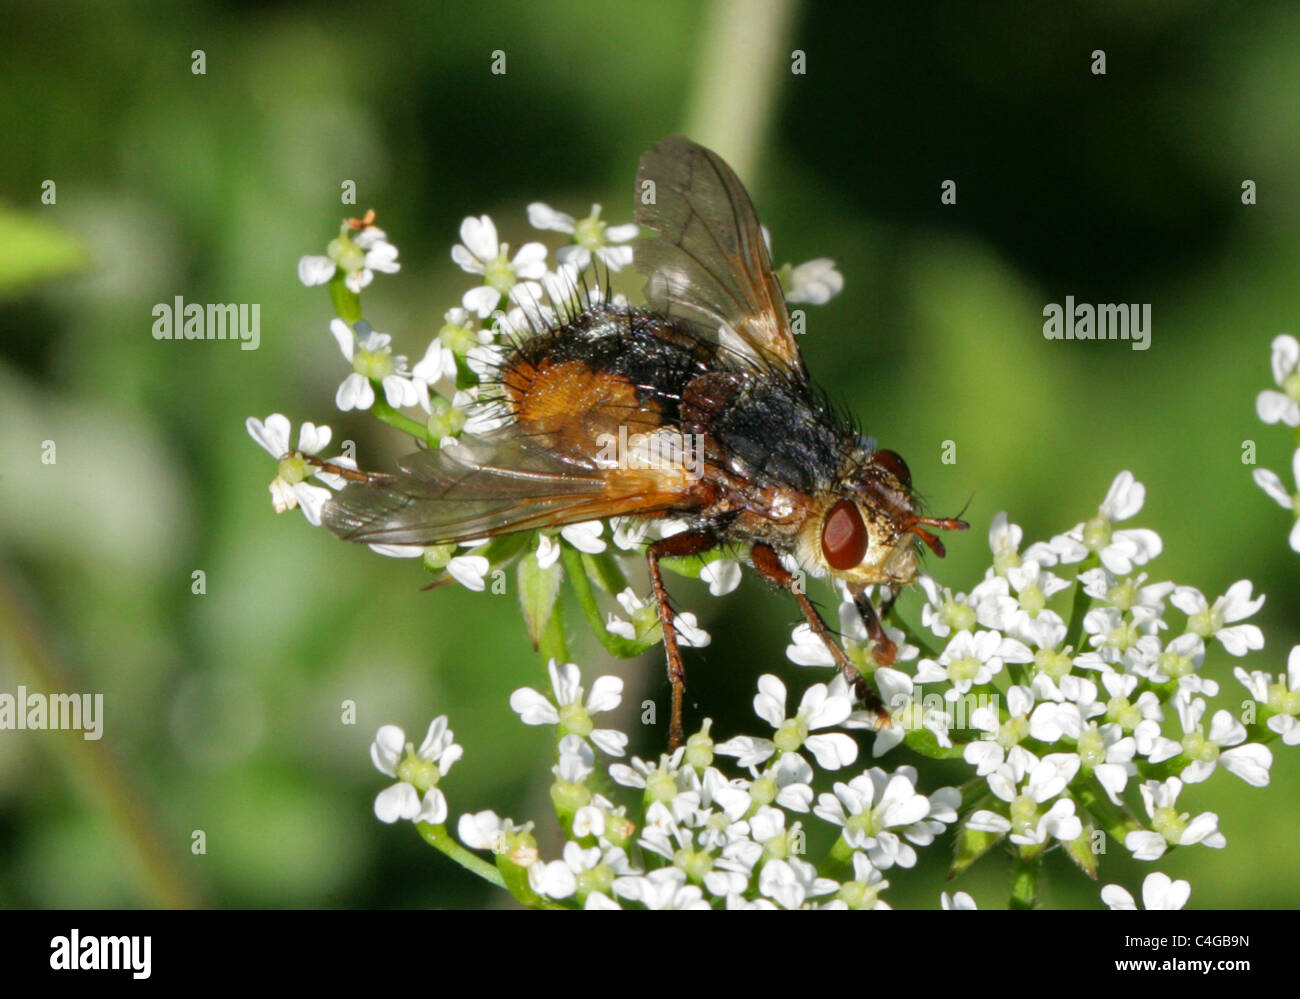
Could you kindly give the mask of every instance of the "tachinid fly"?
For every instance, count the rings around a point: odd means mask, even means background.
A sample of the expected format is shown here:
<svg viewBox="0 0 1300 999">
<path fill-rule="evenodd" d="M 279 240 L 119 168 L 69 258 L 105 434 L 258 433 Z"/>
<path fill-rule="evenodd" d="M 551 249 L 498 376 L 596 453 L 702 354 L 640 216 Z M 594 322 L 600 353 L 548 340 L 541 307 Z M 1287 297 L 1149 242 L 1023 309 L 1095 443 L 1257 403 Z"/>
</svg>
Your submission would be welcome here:
<svg viewBox="0 0 1300 999">
<path fill-rule="evenodd" d="M 345 473 L 352 481 L 323 507 L 323 524 L 346 541 L 430 546 L 617 516 L 685 519 L 690 528 L 647 545 L 646 556 L 664 638 L 672 696 L 670 747 L 682 739 L 684 666 L 659 560 L 696 554 L 724 545 L 743 553 L 763 578 L 792 592 L 811 626 L 864 700 L 888 723 L 878 698 L 832 636 L 789 567 L 843 581 L 874 641 L 877 662 L 892 663 L 896 650 L 885 634 L 866 588 L 879 585 L 889 601 L 916 576 L 920 541 L 942 557 L 945 549 L 929 528 L 966 529 L 962 520 L 921 517 L 907 465 L 896 452 L 880 449 L 831 408 L 809 380 L 752 203 L 736 175 L 716 154 L 678 135 L 661 141 L 641 158 L 636 191 L 654 190 L 653 204 L 637 199 L 636 222 L 657 234 L 636 244 L 637 268 L 645 277 L 645 307 L 617 307 L 604 296 L 581 295 L 550 324 L 508 348 L 494 378 L 502 426 L 479 436 L 462 436 L 460 445 L 410 454 L 394 474 Z M 654 443 L 647 460 L 612 461 L 602 444 L 612 439 Z"/>
</svg>

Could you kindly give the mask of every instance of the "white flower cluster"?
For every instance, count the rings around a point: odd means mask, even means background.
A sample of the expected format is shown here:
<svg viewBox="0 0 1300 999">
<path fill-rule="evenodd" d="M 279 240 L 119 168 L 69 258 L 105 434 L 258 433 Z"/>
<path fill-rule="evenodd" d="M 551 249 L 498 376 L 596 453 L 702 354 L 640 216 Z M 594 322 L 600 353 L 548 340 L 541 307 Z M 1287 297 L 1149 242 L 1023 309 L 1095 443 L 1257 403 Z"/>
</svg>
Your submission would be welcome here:
<svg viewBox="0 0 1300 999">
<path fill-rule="evenodd" d="M 1137 860 L 1157 860 L 1173 846 L 1226 846 L 1217 814 L 1181 811 L 1179 795 L 1221 768 L 1257 788 L 1268 784 L 1272 755 L 1263 740 L 1300 743 L 1300 647 L 1293 649 L 1285 676 L 1237 668 L 1234 674 L 1255 700 L 1246 719 L 1208 707 L 1219 686 L 1200 672 L 1210 640 L 1235 657 L 1263 647 L 1262 634 L 1247 620 L 1264 602 L 1243 579 L 1213 602 L 1192 587 L 1149 581 L 1145 569 L 1163 547 L 1155 532 L 1115 527 L 1141 511 L 1145 490 L 1127 471 L 1117 477 L 1096 516 L 1046 542 L 1022 548 L 1023 532 L 1000 514 L 989 533 L 994 564 L 971 593 L 955 593 L 925 580 L 924 629 L 947 644 L 937 653 L 921 653 L 925 638 L 901 641 L 896 665 L 878 668 L 850 601 L 842 609 L 846 648 L 875 680 L 891 711 L 893 725 L 874 732 L 876 757 L 903 743 L 927 755 L 963 759 L 973 774 L 962 786 L 922 791 L 915 767 L 861 769 L 817 792 L 818 770 L 842 773 L 857 763 L 859 743 L 842 729 L 879 729 L 873 713 L 856 711 L 844 677 L 810 685 L 791 711 L 784 682 L 769 674 L 760 678 L 753 710 L 773 731 L 714 742 L 708 721 L 674 753 L 623 762 L 629 738 L 618 730 L 597 727 L 592 716 L 620 705 L 622 681 L 599 677 L 586 697 L 576 665 L 550 663 L 550 694 L 525 687 L 510 702 L 525 724 L 556 726 L 558 753 L 551 796 L 567 835 L 560 860 L 543 859 L 529 824 L 519 825 L 490 811 L 461 816 L 456 828 L 464 848 L 491 851 L 498 869 L 518 872 L 516 895 L 527 904 L 595 908 L 886 908 L 887 875 L 916 866 L 919 850 L 956 831 L 956 874 L 1003 840 L 1022 862 L 1058 846 L 1095 877 L 1097 834 L 1119 839 Z M 401 730 L 382 729 L 372 754 L 383 773 L 411 781 L 410 788 L 390 787 L 375 801 L 378 817 L 441 825 L 449 814 L 436 781 L 459 755 L 439 718 L 421 750 L 396 763 Z M 1156 873 L 1142 887 L 1146 908 L 1181 908 L 1190 894 L 1189 884 Z M 787 651 L 799 665 L 828 665 L 801 627 Z M 1111 909 L 1137 906 L 1127 889 L 1109 884 L 1101 897 Z M 809 836 L 835 840 L 818 864 L 807 858 Z M 640 794 L 631 806 L 610 800 L 609 783 Z M 943 908 L 974 908 L 969 894 L 942 898 Z M 1071 622 L 1047 605 L 1055 597 L 1072 601 Z M 741 773 L 729 776 L 715 761 L 732 757 Z M 634 625 L 640 609 L 623 600 Z M 1174 628 L 1170 607 L 1184 617 Z M 611 758 L 600 773 L 597 754 Z"/>
<path fill-rule="evenodd" d="M 569 836 L 559 860 L 547 861 L 538 852 L 531 824 L 519 825 L 490 811 L 460 816 L 456 830 L 465 847 L 492 852 L 497 864 L 523 869 L 535 897 L 587 908 L 889 908 L 879 895 L 888 887 L 885 871 L 915 866 L 918 847 L 930 846 L 957 818 L 960 793 L 949 786 L 924 795 L 917 790 L 917 770 L 905 765 L 890 773 L 874 767 L 833 785 L 833 793 L 814 794 L 812 766 L 799 750 L 807 750 L 824 769 L 841 770 L 856 761 L 857 743 L 844 733 L 813 734 L 846 720 L 852 711 L 851 695 L 843 678 L 809 687 L 793 717 L 786 717 L 786 689 L 775 676 L 762 677 L 754 710 L 776 730 L 772 739 L 741 737 L 714 745 L 707 721 L 685 746 L 656 760 L 621 761 L 628 739 L 622 732 L 596 728 L 591 715 L 618 707 L 623 683 L 612 676 L 598 677 L 586 699 L 576 665 L 550 663 L 551 697 L 527 687 L 515 692 L 510 703 L 526 724 L 557 727 L 558 755 L 551 797 Z M 395 754 L 405 737 L 392 725 L 380 730 L 371 754 L 384 774 L 414 780 L 408 788 L 390 787 L 375 802 L 376 814 L 386 822 L 398 817 L 440 825 L 448 815 L 436 781 L 459 755 L 440 717 L 418 753 L 409 746 L 401 763 Z M 823 871 L 806 859 L 805 819 L 824 822 L 839 838 Z M 639 823 L 595 788 L 605 780 L 640 793 Z M 729 777 L 712 764 L 715 754 L 735 756 L 748 776 Z M 596 751 L 615 758 L 597 778 Z M 955 907 L 974 907 L 968 896 L 959 895 Z"/>
<path fill-rule="evenodd" d="M 1293 490 L 1288 490 L 1279 475 L 1271 470 L 1263 468 L 1255 469 L 1254 476 L 1256 483 L 1283 508 L 1291 511 L 1295 519 L 1288 539 L 1291 549 L 1300 553 L 1300 342 L 1293 336 L 1284 334 L 1276 337 L 1272 343 L 1271 368 L 1275 382 L 1280 390 L 1264 390 L 1258 395 L 1256 405 L 1259 418 L 1267 424 L 1283 424 L 1295 429 L 1297 446 L 1292 457 L 1292 476 Z"/>
<path fill-rule="evenodd" d="M 962 827 L 982 851 L 1000 837 L 1029 854 L 1054 842 L 1067 845 L 1086 868 L 1094 828 L 1118 838 L 1138 860 L 1155 860 L 1173 845 L 1225 846 L 1215 813 L 1192 816 L 1176 808 L 1183 787 L 1205 781 L 1220 767 L 1256 788 L 1267 785 L 1273 753 L 1260 740 L 1280 736 L 1287 745 L 1299 741 L 1300 648 L 1293 650 L 1287 677 L 1236 669 L 1236 677 L 1258 703 L 1240 720 L 1226 709 L 1209 712 L 1220 685 L 1200 673 L 1211 640 L 1238 658 L 1264 646 L 1260 628 L 1246 622 L 1265 602 L 1244 579 L 1211 602 L 1195 587 L 1150 581 L 1145 568 L 1162 552 L 1162 540 L 1151 530 L 1117 527 L 1141 511 L 1146 491 L 1129 472 L 1118 475 L 1094 517 L 1047 541 L 1021 548 L 1023 532 L 999 513 L 989 533 L 994 564 L 971 593 L 954 593 L 923 577 L 922 626 L 945 644 L 939 652 L 921 657 L 915 646 L 903 645 L 893 667 L 875 667 L 850 600 L 840 608 L 849 647 L 870 668 L 895 724 L 876 734 L 876 757 L 905 741 L 922 751 L 931 743 L 940 755 L 960 755 L 986 784 Z M 797 664 L 827 665 L 804 626 L 795 631 L 788 656 Z M 1135 787 L 1146 817 L 1130 812 L 1124 795 Z M 1071 624 L 1049 602 L 1074 607 Z M 1182 613 L 1182 622 L 1171 621 L 1170 607 Z"/>
</svg>

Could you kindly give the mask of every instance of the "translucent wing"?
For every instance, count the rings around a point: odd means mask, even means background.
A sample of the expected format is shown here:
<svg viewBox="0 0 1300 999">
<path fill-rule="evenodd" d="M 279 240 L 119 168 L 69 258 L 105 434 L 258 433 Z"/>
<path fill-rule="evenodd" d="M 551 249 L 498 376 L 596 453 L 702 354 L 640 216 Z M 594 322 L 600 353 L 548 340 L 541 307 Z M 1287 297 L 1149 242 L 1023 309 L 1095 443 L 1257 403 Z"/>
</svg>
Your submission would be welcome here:
<svg viewBox="0 0 1300 999">
<path fill-rule="evenodd" d="M 325 504 L 321 522 L 344 540 L 376 544 L 426 545 L 458 542 L 543 527 L 558 526 L 621 515 L 644 514 L 691 507 L 690 482 L 672 469 L 604 469 L 565 460 L 525 440 L 503 434 L 495 438 L 462 438 L 461 446 L 415 452 L 399 460 L 400 474 L 373 476 L 369 482 L 352 482 Z"/>
<path fill-rule="evenodd" d="M 676 317 L 699 334 L 760 367 L 782 366 L 806 382 L 807 376 L 790 324 L 786 306 L 750 197 L 733 171 L 716 154 L 681 136 L 671 136 L 659 142 L 641 158 L 637 181 L 636 221 L 660 235 L 637 243 L 637 268 L 647 279 L 644 296 L 652 309 Z M 644 203 L 651 191 L 646 181 L 653 182 L 653 203 Z"/>
</svg>

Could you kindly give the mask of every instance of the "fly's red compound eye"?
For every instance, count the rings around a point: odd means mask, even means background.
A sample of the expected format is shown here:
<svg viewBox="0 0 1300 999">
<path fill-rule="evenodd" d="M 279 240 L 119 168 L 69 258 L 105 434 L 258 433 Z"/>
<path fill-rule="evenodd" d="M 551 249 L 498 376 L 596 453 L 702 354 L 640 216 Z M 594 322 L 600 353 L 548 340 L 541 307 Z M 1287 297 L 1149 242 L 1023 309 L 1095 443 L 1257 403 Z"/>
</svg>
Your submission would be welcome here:
<svg viewBox="0 0 1300 999">
<path fill-rule="evenodd" d="M 860 564 L 865 556 L 868 545 L 868 535 L 860 513 L 855 503 L 850 500 L 841 500 L 832 507 L 824 522 L 821 541 L 823 553 L 829 565 L 836 570 L 848 570 Z"/>
<path fill-rule="evenodd" d="M 895 476 L 905 488 L 911 489 L 912 481 L 910 470 L 902 457 L 895 451 L 885 449 L 875 452 L 872 459 L 874 463 L 880 466 Z"/>
</svg>

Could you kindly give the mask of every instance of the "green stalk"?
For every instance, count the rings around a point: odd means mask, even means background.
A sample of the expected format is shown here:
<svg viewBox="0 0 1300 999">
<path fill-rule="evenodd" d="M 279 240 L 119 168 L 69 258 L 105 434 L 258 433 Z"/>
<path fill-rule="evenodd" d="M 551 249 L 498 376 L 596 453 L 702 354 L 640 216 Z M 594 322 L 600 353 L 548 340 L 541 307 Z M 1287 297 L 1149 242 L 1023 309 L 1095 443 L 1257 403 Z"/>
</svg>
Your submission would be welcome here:
<svg viewBox="0 0 1300 999">
<path fill-rule="evenodd" d="M 444 825 L 434 825 L 427 823 L 417 823 L 417 829 L 424 840 L 464 868 L 498 887 L 506 888 L 505 880 L 495 865 L 483 860 L 456 841 L 449 833 Z"/>
<path fill-rule="evenodd" d="M 1013 867 L 1010 907 L 1013 910 L 1029 910 L 1035 907 L 1041 867 L 1041 853 L 1031 860 L 1025 860 L 1017 853 Z"/>
<path fill-rule="evenodd" d="M 429 440 L 427 428 L 422 424 L 404 415 L 387 404 L 383 397 L 382 385 L 372 379 L 372 384 L 376 393 L 376 398 L 371 408 L 374 415 L 382 421 L 395 428 L 435 447 L 439 442 Z"/>
</svg>

